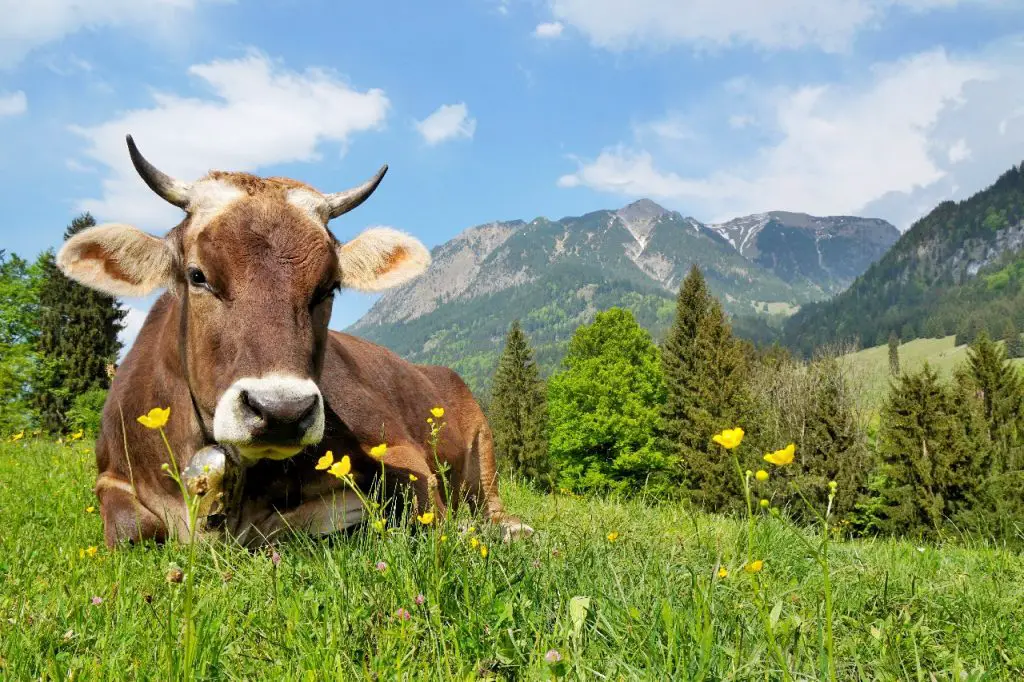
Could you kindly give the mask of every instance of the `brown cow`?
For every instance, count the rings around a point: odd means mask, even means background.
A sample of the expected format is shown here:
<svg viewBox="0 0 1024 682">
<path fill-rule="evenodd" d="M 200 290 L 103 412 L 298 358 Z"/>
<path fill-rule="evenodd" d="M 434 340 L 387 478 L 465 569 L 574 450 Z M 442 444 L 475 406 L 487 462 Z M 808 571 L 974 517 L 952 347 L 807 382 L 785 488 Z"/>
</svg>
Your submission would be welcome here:
<svg viewBox="0 0 1024 682">
<path fill-rule="evenodd" d="M 160 433 L 136 420 L 155 406 L 172 410 L 164 432 L 187 481 L 207 486 L 202 531 L 214 529 L 248 546 L 259 546 L 288 529 L 323 535 L 358 524 L 365 514 L 358 497 L 337 478 L 314 466 L 326 451 L 350 456 L 355 483 L 365 492 L 378 479 L 382 465 L 369 454 L 371 447 L 386 442 L 385 483 L 412 486 L 417 512 L 454 510 L 462 498 L 501 528 L 506 539 L 533 530 L 505 512 L 497 490 L 491 431 L 481 410 L 460 376 L 445 367 L 411 364 L 381 346 L 328 329 L 334 292 L 341 287 L 376 292 L 418 276 L 430 263 L 430 254 L 418 240 L 390 228 L 371 228 L 341 245 L 326 224 L 367 200 L 383 178 L 386 165 L 363 186 L 328 195 L 291 179 L 214 171 L 190 185 L 166 176 L 142 157 L 129 134 L 127 143 L 136 171 L 156 194 L 185 211 L 187 217 L 162 240 L 124 224 L 105 224 L 82 231 L 64 243 L 57 260 L 65 275 L 107 294 L 139 296 L 165 287 L 111 383 L 96 448 L 98 472 L 95 490 L 100 502 L 106 543 L 111 547 L 123 540 L 187 538 L 190 526 L 180 489 L 162 467 L 171 461 Z M 437 458 L 450 467 L 448 486 L 438 484 L 436 460 L 428 449 L 430 409 L 438 405 L 446 410 Z"/>
</svg>

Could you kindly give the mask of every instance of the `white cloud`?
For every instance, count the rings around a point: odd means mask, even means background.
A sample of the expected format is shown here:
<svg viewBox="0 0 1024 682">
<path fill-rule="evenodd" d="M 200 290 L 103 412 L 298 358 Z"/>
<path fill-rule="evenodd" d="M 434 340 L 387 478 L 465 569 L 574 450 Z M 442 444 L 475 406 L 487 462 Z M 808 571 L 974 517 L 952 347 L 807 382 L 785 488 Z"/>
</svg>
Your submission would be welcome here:
<svg viewBox="0 0 1024 682">
<path fill-rule="evenodd" d="M 17 91 L 12 93 L 0 93 L 0 117 L 21 115 L 27 111 L 27 97 L 23 91 Z"/>
<path fill-rule="evenodd" d="M 416 128 L 428 145 L 434 145 L 447 140 L 458 138 L 472 138 L 476 128 L 476 120 L 469 116 L 468 109 L 464 102 L 454 104 L 442 105 L 425 119 L 415 123 Z"/>
<path fill-rule="evenodd" d="M 775 137 L 771 143 L 735 161 L 695 173 L 672 170 L 685 161 L 660 152 L 660 148 L 620 144 L 606 148 L 593 160 L 578 163 L 578 170 L 557 180 L 560 187 L 584 187 L 627 196 L 649 196 L 677 201 L 688 210 L 702 212 L 705 219 L 716 220 L 773 209 L 801 211 L 818 214 L 861 213 L 886 217 L 904 228 L 919 215 L 920 206 L 931 206 L 952 194 L 968 195 L 994 181 L 998 174 L 1024 157 L 1024 124 L 1004 117 L 1024 105 L 1024 44 L 1001 45 L 973 58 L 954 58 L 939 50 L 919 54 L 905 60 L 872 68 L 870 81 L 856 86 L 810 85 L 794 89 L 746 93 L 765 100 L 768 114 L 757 119 Z M 718 144 L 726 144 L 727 132 L 718 130 L 704 136 L 720 135 Z"/>
<path fill-rule="evenodd" d="M 737 130 L 747 128 L 755 123 L 754 117 L 746 115 L 733 115 L 729 117 L 729 127 Z"/>
<path fill-rule="evenodd" d="M 542 23 L 537 25 L 533 33 L 534 36 L 539 38 L 550 39 L 561 37 L 565 26 L 559 21 L 554 22 Z"/>
<path fill-rule="evenodd" d="M 665 140 L 675 141 L 690 140 L 695 138 L 695 134 L 683 117 L 677 113 L 672 113 L 664 118 L 639 125 L 633 127 L 635 132 L 640 137 L 650 134 Z"/>
<path fill-rule="evenodd" d="M 679 44 L 702 46 L 726 46 L 736 44 L 748 44 L 771 49 L 794 49 L 812 46 L 831 51 L 844 50 L 858 31 L 877 25 L 886 13 L 897 7 L 920 12 L 953 7 L 959 4 L 978 3 L 998 4 L 1001 0 L 675 0 L 548 0 L 553 18 L 579 29 L 595 46 L 612 50 Z"/>
<path fill-rule="evenodd" d="M 948 149 L 948 158 L 950 163 L 953 164 L 969 159 L 971 155 L 971 151 L 965 139 L 960 138 Z"/>
<path fill-rule="evenodd" d="M 318 145 L 325 141 L 346 144 L 354 133 L 381 129 L 391 104 L 382 89 L 356 90 L 333 74 L 317 68 L 299 72 L 284 69 L 260 53 L 252 52 L 245 58 L 194 65 L 188 72 L 214 92 L 210 97 L 191 97 L 158 91 L 153 92 L 154 106 L 123 112 L 117 118 L 93 127 L 72 127 L 89 142 L 84 153 L 110 170 L 102 185 L 102 197 L 81 200 L 75 210 L 90 210 L 98 219 L 137 222 L 140 227 L 158 230 L 180 221 L 180 211 L 159 199 L 144 185 L 131 164 L 125 143 L 125 134 L 131 133 L 145 156 L 164 172 L 187 181 L 203 175 L 212 168 L 252 171 L 279 163 L 316 160 Z"/>
<path fill-rule="evenodd" d="M 34 49 L 84 29 L 129 26 L 139 35 L 162 38 L 176 33 L 182 19 L 191 15 L 200 3 L 225 0 L 79 0 L 0 0 L 0 68 L 13 66 Z"/>
</svg>

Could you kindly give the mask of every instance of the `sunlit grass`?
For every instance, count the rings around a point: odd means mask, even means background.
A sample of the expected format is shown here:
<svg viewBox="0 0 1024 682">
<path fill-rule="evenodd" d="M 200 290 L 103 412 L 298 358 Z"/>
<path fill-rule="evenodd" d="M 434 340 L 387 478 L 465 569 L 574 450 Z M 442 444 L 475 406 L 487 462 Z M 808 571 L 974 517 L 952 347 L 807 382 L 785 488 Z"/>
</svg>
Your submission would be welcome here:
<svg viewBox="0 0 1024 682">
<path fill-rule="evenodd" d="M 558 672 L 571 679 L 782 679 L 781 660 L 795 679 L 827 679 L 825 589 L 821 563 L 786 519 L 754 510 L 755 521 L 696 513 L 678 505 L 543 495 L 503 481 L 502 494 L 508 508 L 538 530 L 534 537 L 506 546 L 488 524 L 473 523 L 473 532 L 460 532 L 454 521 L 379 531 L 373 527 L 327 541 L 297 539 L 255 554 L 220 544 L 196 547 L 193 569 L 185 545 L 143 546 L 111 553 L 104 547 L 98 506 L 91 490 L 95 474 L 91 443 L 84 440 L 60 445 L 28 437 L 0 445 L 0 679 L 460 679 L 548 679 Z M 921 546 L 892 540 L 833 542 L 828 547 L 835 668 L 838 679 L 1015 680 L 1024 677 L 1024 569 L 1021 555 L 975 542 L 970 546 Z M 193 624 L 185 628 L 184 587 L 194 587 Z M 758 573 L 746 572 L 748 542 L 763 565 Z M 821 542 L 819 530 L 800 532 L 814 548 Z"/>
</svg>

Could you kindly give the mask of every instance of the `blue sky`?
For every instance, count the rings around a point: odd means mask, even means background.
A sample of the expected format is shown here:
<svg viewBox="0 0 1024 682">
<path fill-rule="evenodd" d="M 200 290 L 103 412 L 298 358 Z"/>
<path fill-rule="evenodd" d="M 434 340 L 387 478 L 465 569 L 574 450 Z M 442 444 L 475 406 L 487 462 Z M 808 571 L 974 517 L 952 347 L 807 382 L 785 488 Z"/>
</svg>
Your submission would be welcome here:
<svg viewBox="0 0 1024 682">
<path fill-rule="evenodd" d="M 164 171 L 188 180 L 215 167 L 294 177 L 330 192 L 362 182 L 386 161 L 391 171 L 370 201 L 331 224 L 342 240 L 375 223 L 406 229 L 432 248 L 473 225 L 497 219 L 557 217 L 621 205 L 643 195 L 706 222 L 772 209 L 884 217 L 904 229 L 942 199 L 966 197 L 1024 158 L 1024 1 L 1012 0 L 407 0 L 383 3 L 283 0 L 0 0 L 0 205 L 0 247 L 30 257 L 60 242 L 65 225 L 83 209 L 102 222 L 128 222 L 159 236 L 179 221 L 182 214 L 148 191 L 130 166 L 123 135 L 132 133 L 144 154 Z M 376 297 L 347 293 L 337 299 L 332 327 L 343 328 L 363 314 Z M 152 299 L 132 300 L 130 339 Z"/>
</svg>

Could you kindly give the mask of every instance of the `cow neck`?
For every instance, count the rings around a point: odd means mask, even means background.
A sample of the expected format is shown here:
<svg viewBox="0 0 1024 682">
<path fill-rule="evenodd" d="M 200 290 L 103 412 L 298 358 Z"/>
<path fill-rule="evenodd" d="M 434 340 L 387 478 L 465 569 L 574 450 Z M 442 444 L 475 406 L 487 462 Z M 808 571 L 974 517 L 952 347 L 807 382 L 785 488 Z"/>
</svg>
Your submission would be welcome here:
<svg viewBox="0 0 1024 682">
<path fill-rule="evenodd" d="M 188 308 L 189 297 L 186 293 L 180 297 L 179 313 L 178 346 L 179 361 L 184 381 L 187 388 L 195 419 L 199 427 L 202 443 L 200 447 L 216 444 L 207 427 L 192 387 L 186 349 Z"/>
</svg>

